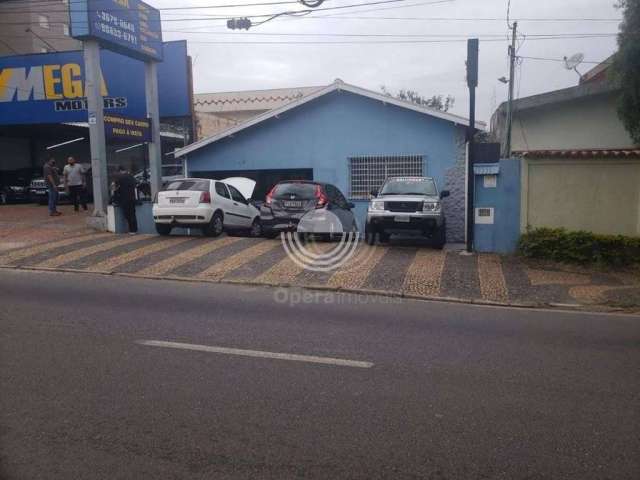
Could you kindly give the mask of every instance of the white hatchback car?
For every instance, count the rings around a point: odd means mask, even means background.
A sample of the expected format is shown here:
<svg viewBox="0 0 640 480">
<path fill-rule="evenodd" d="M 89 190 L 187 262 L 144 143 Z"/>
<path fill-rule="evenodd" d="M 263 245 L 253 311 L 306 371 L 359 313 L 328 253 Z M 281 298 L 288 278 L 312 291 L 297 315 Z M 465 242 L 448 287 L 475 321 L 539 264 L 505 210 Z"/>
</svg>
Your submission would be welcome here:
<svg viewBox="0 0 640 480">
<path fill-rule="evenodd" d="M 235 177 L 221 181 L 208 179 L 192 178 L 185 178 L 171 181 L 164 190 L 158 193 L 153 205 L 153 216 L 157 232 L 162 235 L 169 235 L 174 227 L 193 228 L 200 228 L 205 236 L 219 236 L 224 230 L 244 231 L 256 237 L 261 235 L 261 228 L 259 210 L 251 204 L 245 196 L 250 197 L 256 182 L 247 178 Z"/>
</svg>

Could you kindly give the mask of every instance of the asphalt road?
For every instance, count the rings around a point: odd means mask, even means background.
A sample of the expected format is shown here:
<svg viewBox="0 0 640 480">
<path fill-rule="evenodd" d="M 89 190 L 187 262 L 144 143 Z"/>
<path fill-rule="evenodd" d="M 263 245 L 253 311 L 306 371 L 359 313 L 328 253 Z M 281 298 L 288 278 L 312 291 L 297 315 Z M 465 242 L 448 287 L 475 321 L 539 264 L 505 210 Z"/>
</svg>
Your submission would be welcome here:
<svg viewBox="0 0 640 480">
<path fill-rule="evenodd" d="M 640 317 L 525 310 L 323 294 L 301 297 L 298 291 L 72 274 L 0 270 L 0 454 L 2 479 L 448 479 L 640 479 Z M 198 351 L 179 345 L 140 342 L 178 342 Z"/>
</svg>

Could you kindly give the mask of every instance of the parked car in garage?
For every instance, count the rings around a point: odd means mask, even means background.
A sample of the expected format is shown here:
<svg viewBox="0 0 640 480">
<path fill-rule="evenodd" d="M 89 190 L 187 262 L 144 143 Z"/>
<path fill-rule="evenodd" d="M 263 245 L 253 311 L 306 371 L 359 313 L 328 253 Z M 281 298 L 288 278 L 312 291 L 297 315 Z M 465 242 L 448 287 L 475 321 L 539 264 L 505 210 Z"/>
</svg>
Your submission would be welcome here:
<svg viewBox="0 0 640 480">
<path fill-rule="evenodd" d="M 29 197 L 31 202 L 40 204 L 45 206 L 48 202 L 48 197 L 47 188 L 45 180 L 42 178 L 36 178 L 31 181 L 29 187 Z M 62 182 L 58 185 L 59 191 L 58 203 L 66 203 L 70 201 L 70 199 L 64 187 L 64 183 Z"/>
<path fill-rule="evenodd" d="M 18 179 L 5 185 L 0 185 L 0 204 L 30 202 L 29 187 L 29 182 L 24 179 Z"/>
<path fill-rule="evenodd" d="M 216 180 L 196 178 L 185 178 L 170 182 L 165 189 L 157 194 L 152 208 L 154 221 L 157 232 L 162 235 L 169 235 L 174 227 L 181 227 L 200 228 L 205 236 L 218 236 L 224 231 L 244 231 L 253 236 L 261 236 L 260 214 L 258 210 L 240 191 L 234 184 L 234 179 L 228 179 L 229 183 Z M 251 182 L 256 183 L 248 179 L 242 179 Z"/>
<path fill-rule="evenodd" d="M 365 239 L 371 246 L 376 242 L 376 235 L 381 242 L 387 242 L 392 234 L 415 234 L 431 239 L 434 247 L 442 249 L 446 241 L 446 219 L 442 208 L 441 199 L 449 196 L 449 191 L 443 190 L 438 194 L 437 185 L 433 178 L 427 177 L 393 177 L 387 178 L 379 192 L 375 190 L 371 192 L 372 198 L 369 204 L 365 232 Z"/>
<path fill-rule="evenodd" d="M 303 180 L 288 180 L 277 183 L 267 195 L 265 201 L 260 208 L 260 217 L 264 236 L 275 237 L 281 232 L 294 231 L 299 233 L 331 237 L 357 231 L 357 226 L 353 212 L 354 205 L 348 201 L 339 189 L 332 184 Z"/>
</svg>

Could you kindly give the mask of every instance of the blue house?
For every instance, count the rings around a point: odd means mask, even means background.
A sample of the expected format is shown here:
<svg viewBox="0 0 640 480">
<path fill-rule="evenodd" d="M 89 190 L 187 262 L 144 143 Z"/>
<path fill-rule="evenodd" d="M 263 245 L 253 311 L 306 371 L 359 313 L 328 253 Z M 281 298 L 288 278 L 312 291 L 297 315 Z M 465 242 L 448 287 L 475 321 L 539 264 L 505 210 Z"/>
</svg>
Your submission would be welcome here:
<svg viewBox="0 0 640 480">
<path fill-rule="evenodd" d="M 330 85 L 300 99 L 265 113 L 239 125 L 175 151 L 176 157 L 186 157 L 185 170 L 188 176 L 219 179 L 234 176 L 245 176 L 258 181 L 253 199 L 262 200 L 273 184 L 284 179 L 311 179 L 335 184 L 356 206 L 356 216 L 362 232 L 370 189 L 379 188 L 386 177 L 394 175 L 422 175 L 434 177 L 440 189 L 448 189 L 451 194 L 443 204 L 447 219 L 447 238 L 449 242 L 464 241 L 465 209 L 466 130 L 469 120 L 455 115 L 416 105 L 336 80 Z"/>
</svg>

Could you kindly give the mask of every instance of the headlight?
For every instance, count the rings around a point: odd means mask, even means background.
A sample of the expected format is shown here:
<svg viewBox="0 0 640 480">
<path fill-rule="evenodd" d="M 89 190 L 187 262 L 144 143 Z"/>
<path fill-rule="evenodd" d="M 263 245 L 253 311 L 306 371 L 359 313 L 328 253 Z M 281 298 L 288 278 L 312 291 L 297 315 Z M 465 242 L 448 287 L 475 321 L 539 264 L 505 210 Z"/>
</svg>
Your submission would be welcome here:
<svg viewBox="0 0 640 480">
<path fill-rule="evenodd" d="M 370 203 L 369 209 L 373 211 L 383 211 L 384 209 L 384 201 L 374 200 Z"/>
<path fill-rule="evenodd" d="M 423 212 L 439 212 L 441 208 L 441 206 L 439 202 L 424 202 L 423 205 Z"/>
</svg>

